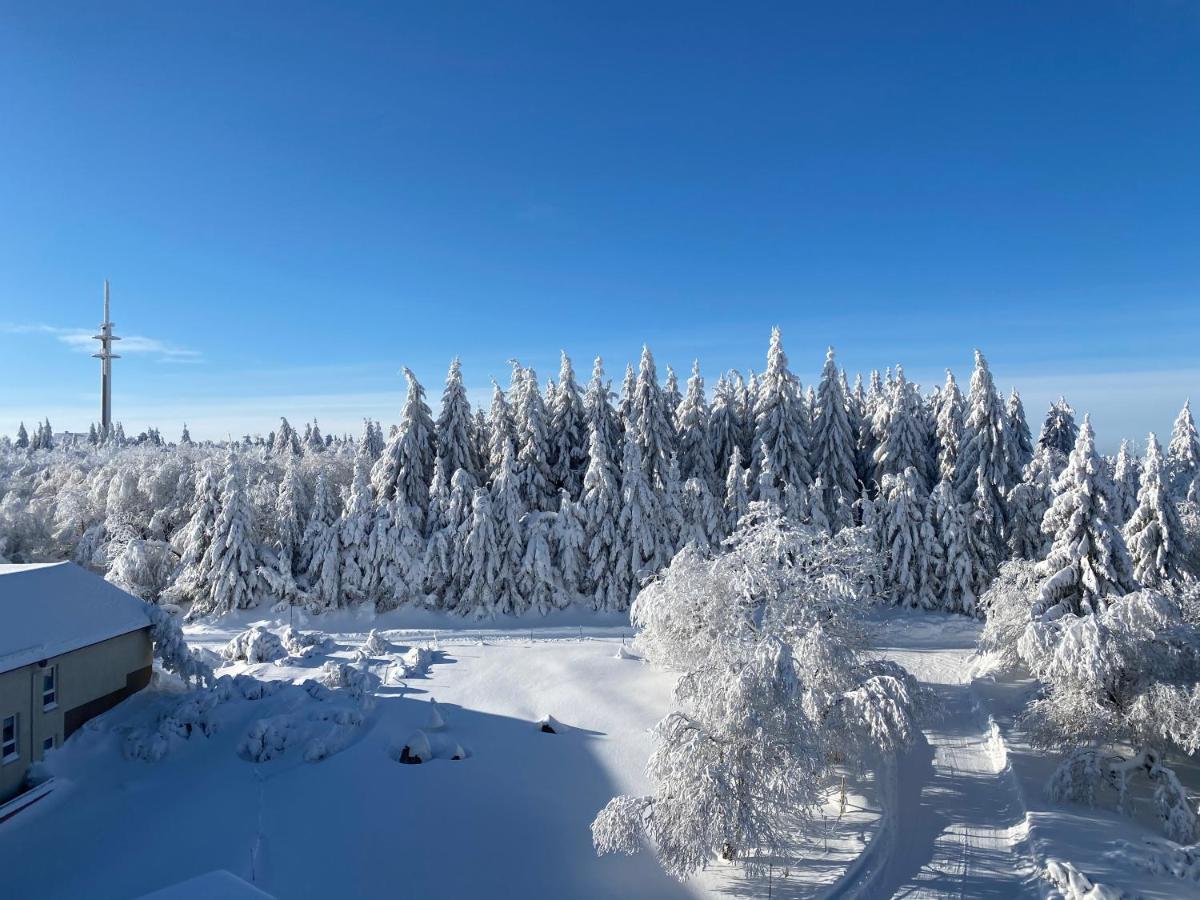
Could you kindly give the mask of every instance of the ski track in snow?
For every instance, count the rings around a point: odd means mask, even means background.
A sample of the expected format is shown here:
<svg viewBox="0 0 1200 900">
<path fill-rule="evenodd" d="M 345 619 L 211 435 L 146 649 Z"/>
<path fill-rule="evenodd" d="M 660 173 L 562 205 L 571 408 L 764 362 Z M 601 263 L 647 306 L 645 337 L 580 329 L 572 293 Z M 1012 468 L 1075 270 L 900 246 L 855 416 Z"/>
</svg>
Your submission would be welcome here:
<svg viewBox="0 0 1200 900">
<path fill-rule="evenodd" d="M 885 632 L 891 646 L 880 649 L 883 655 L 904 665 L 933 692 L 934 701 L 921 738 L 904 756 L 884 773 L 884 822 L 863 858 L 827 896 L 842 898 L 905 897 L 1017 898 L 1043 896 L 1036 884 L 1036 869 L 1028 850 L 1028 823 L 1024 802 L 1007 763 L 1003 740 L 994 722 L 983 709 L 970 683 L 974 625 L 964 622 L 960 641 L 953 636 L 947 649 L 947 620 L 940 620 L 937 634 L 928 622 L 889 621 Z"/>
</svg>

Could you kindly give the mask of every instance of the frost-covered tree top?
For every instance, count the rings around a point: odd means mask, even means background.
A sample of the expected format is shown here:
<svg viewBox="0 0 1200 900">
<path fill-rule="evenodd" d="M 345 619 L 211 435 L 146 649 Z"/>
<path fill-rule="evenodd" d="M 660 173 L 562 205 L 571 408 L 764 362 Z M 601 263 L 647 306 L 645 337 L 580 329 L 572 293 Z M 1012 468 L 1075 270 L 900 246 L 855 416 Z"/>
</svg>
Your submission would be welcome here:
<svg viewBox="0 0 1200 900">
<path fill-rule="evenodd" d="M 964 402 L 960 389 L 951 370 L 947 369 L 945 384 L 939 394 L 935 430 L 936 443 L 938 448 L 938 456 L 937 460 L 939 479 L 953 478 L 962 438 Z"/>
<path fill-rule="evenodd" d="M 833 509 L 829 502 L 834 491 L 847 498 L 857 495 L 857 480 L 855 460 L 856 446 L 848 408 L 852 401 L 846 396 L 844 373 L 838 373 L 833 347 L 829 347 L 817 392 L 812 445 L 816 461 L 813 472 L 823 482 L 827 515 Z"/>
<path fill-rule="evenodd" d="M 1060 397 L 1058 401 L 1051 404 L 1038 439 L 1038 444 L 1056 450 L 1065 456 L 1071 453 L 1076 441 L 1078 430 L 1074 416 L 1074 411 L 1064 398 Z"/>
<path fill-rule="evenodd" d="M 924 493 L 928 491 L 931 463 L 928 454 L 928 437 L 923 425 L 921 399 L 916 385 L 907 382 L 902 366 L 897 365 L 895 380 L 892 384 L 887 402 L 879 404 L 874 425 L 879 442 L 874 453 L 875 474 L 879 480 L 888 475 L 899 475 L 912 467 Z"/>
<path fill-rule="evenodd" d="M 1200 437 L 1190 409 L 1190 400 L 1185 402 L 1174 424 L 1167 455 L 1167 466 L 1172 485 L 1180 496 L 1200 471 Z"/>
<path fill-rule="evenodd" d="M 1007 429 L 1008 445 L 1006 451 L 1010 468 L 1010 483 L 1015 484 L 1020 480 L 1022 471 L 1032 458 L 1033 454 L 1032 438 L 1020 394 L 1014 387 L 1010 394 L 1007 410 Z"/>
<path fill-rule="evenodd" d="M 1094 433 L 1089 420 L 1086 416 L 1066 466 L 1054 484 L 1054 499 L 1043 520 L 1043 532 L 1053 537 L 1048 557 L 1039 564 L 1038 571 L 1046 580 L 1039 595 L 1038 608 L 1043 614 L 1054 609 L 1080 614 L 1102 609 L 1109 598 L 1132 591 L 1136 585 L 1127 548 L 1115 520 L 1111 488 L 1095 448 Z"/>
<path fill-rule="evenodd" d="M 675 426 L 677 434 L 677 453 L 680 475 L 683 480 L 694 477 L 702 478 L 710 487 L 716 482 L 716 468 L 709 433 L 709 420 L 710 412 L 705 398 L 704 383 L 698 360 L 693 363 L 692 372 L 687 384 L 687 392 L 675 412 Z"/>
<path fill-rule="evenodd" d="M 1151 432 L 1148 438 L 1140 489 L 1137 495 L 1137 505 L 1124 530 L 1124 535 L 1133 563 L 1133 575 L 1143 587 L 1163 588 L 1181 584 L 1184 573 L 1184 561 L 1187 555 L 1185 532 L 1177 510 L 1168 493 L 1161 449 L 1155 434 Z"/>
<path fill-rule="evenodd" d="M 661 486 L 665 484 L 670 455 L 674 451 L 673 407 L 668 414 L 668 402 L 658 384 L 654 358 L 648 346 L 643 349 L 629 414 L 631 432 L 637 442 L 646 475 L 651 485 Z"/>
<path fill-rule="evenodd" d="M 407 504 L 417 509 L 422 517 L 428 505 L 428 491 L 435 454 L 434 438 L 435 430 L 430 410 L 424 399 L 424 389 L 411 371 L 405 367 L 404 374 L 408 384 L 408 392 L 399 427 L 391 437 L 372 471 L 372 483 L 377 496 L 382 500 L 389 500 L 399 495 Z"/>
<path fill-rule="evenodd" d="M 472 435 L 471 410 L 462 379 L 460 359 L 456 357 L 450 364 L 442 397 L 442 408 L 435 425 L 436 447 L 449 470 L 453 472 L 460 468 L 472 473 L 476 471 Z"/>
<path fill-rule="evenodd" d="M 766 369 L 758 381 L 756 397 L 754 403 L 754 441 L 756 446 L 766 448 L 773 463 L 779 483 L 806 487 L 811 486 L 813 479 L 810 457 L 808 415 L 802 395 L 800 382 L 789 369 L 779 329 L 774 327 L 768 352 Z"/>
</svg>

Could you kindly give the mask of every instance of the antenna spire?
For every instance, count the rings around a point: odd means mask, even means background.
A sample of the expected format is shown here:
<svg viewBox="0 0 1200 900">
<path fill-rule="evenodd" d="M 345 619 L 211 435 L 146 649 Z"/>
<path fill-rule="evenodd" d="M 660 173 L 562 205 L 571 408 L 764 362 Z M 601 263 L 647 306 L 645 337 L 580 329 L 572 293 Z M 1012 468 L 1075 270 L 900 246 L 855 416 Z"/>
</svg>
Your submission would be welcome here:
<svg viewBox="0 0 1200 900">
<path fill-rule="evenodd" d="M 112 352 L 112 342 L 121 339 L 112 333 L 113 325 L 110 316 L 110 295 L 109 282 L 106 278 L 104 282 L 104 318 L 100 326 L 100 333 L 92 337 L 101 342 L 100 351 L 92 356 L 101 360 L 101 441 L 107 440 L 112 432 L 111 397 L 112 376 L 111 359 L 121 358 Z"/>
</svg>

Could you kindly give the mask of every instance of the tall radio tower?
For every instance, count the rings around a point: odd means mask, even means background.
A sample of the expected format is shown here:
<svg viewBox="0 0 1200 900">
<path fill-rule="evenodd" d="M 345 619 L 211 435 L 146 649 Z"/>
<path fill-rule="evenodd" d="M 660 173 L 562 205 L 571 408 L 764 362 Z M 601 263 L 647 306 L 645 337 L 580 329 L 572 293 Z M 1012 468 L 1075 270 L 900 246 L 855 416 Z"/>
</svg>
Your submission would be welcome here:
<svg viewBox="0 0 1200 900">
<path fill-rule="evenodd" d="M 112 342 L 121 339 L 112 333 L 113 325 L 110 319 L 109 281 L 104 281 L 104 319 L 100 326 L 100 333 L 92 337 L 101 342 L 101 350 L 92 357 L 101 359 L 101 438 L 105 439 L 112 434 L 111 396 L 112 375 L 111 360 L 121 358 L 112 352 Z"/>
</svg>

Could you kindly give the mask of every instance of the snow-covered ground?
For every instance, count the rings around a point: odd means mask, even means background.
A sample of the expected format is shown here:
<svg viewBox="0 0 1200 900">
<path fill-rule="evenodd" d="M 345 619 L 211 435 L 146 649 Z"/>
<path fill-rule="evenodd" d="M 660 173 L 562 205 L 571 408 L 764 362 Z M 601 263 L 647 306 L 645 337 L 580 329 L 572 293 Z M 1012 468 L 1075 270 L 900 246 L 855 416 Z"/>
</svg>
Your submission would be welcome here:
<svg viewBox="0 0 1200 900">
<path fill-rule="evenodd" d="M 1093 880 L 1136 897 L 1200 896 L 1200 884 L 1140 868 L 1131 859 L 1157 831 L 1109 812 L 1049 805 L 1041 791 L 1050 763 L 1028 752 L 1012 729 L 1012 714 L 1027 685 L 972 679 L 976 624 L 958 617 L 899 613 L 884 615 L 880 651 L 904 664 L 935 690 L 937 710 L 918 745 L 879 779 L 849 793 L 843 813 L 836 789 L 830 793 L 828 850 L 822 835 L 799 860 L 781 860 L 770 881 L 749 881 L 722 863 L 683 886 L 663 876 L 650 855 L 596 858 L 588 829 L 595 812 L 614 794 L 642 792 L 652 726 L 669 708 L 673 677 L 620 654 L 629 628 L 561 620 L 548 626 L 462 628 L 462 622 L 322 619 L 332 644 L 304 659 L 228 666 L 221 672 L 297 682 L 321 676 L 326 662 L 352 663 L 373 625 L 389 642 L 369 655 L 366 697 L 349 707 L 295 687 L 253 700 L 238 690 L 209 714 L 214 733 L 173 739 L 158 762 L 126 759 L 122 749 L 130 732 L 143 733 L 180 698 L 152 690 L 136 696 L 77 734 L 52 760 L 59 786 L 51 796 L 0 826 L 0 898 L 132 897 L 209 870 L 227 869 L 282 899 L 317 897 L 693 897 L 697 896 L 810 897 L 1044 896 L 1054 888 L 1042 875 L 1049 860 L 1062 860 Z M 192 642 L 217 652 L 246 621 L 191 630 Z M 419 729 L 436 758 L 419 766 L 399 763 L 400 750 Z M 425 671 L 411 671 L 413 646 L 430 650 Z M 547 735 L 535 724 L 547 714 L 568 728 Z M 327 758 L 308 763 L 315 741 Z"/>
</svg>

